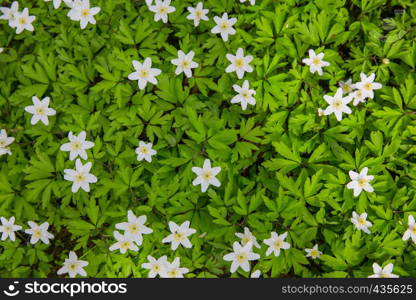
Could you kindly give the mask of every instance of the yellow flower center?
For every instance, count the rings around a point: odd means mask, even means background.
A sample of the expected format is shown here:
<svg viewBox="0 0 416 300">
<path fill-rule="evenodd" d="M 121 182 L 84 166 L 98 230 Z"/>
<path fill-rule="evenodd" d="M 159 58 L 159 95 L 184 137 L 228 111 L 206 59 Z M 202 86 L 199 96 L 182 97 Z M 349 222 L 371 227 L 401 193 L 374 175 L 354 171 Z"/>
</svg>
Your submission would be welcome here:
<svg viewBox="0 0 416 300">
<path fill-rule="evenodd" d="M 75 181 L 80 182 L 84 182 L 86 179 L 85 175 L 82 173 L 78 173 L 75 177 Z"/>
<path fill-rule="evenodd" d="M 0 141 L 0 147 L 4 147 L 6 145 L 5 141 L 1 140 Z"/>
<path fill-rule="evenodd" d="M 20 17 L 19 20 L 19 24 L 23 25 L 27 23 L 27 21 L 25 17 Z"/>
<path fill-rule="evenodd" d="M 416 235 L 416 226 L 412 226 L 414 227 L 411 229 L 412 233 Z"/>
<path fill-rule="evenodd" d="M 159 270 L 161 270 L 159 265 L 158 264 L 154 264 L 152 267 L 152 270 L 157 273 L 161 271 Z"/>
<path fill-rule="evenodd" d="M 334 101 L 333 104 L 334 108 L 336 109 L 340 109 L 342 106 L 342 101 L 338 99 Z"/>
<path fill-rule="evenodd" d="M 365 226 L 366 224 L 366 219 L 361 217 L 359 217 L 358 220 L 358 224 L 362 226 Z"/>
<path fill-rule="evenodd" d="M 243 237 L 242 240 L 242 244 L 244 244 L 244 245 L 251 241 L 252 240 L 248 237 Z"/>
<path fill-rule="evenodd" d="M 163 6 L 160 6 L 158 10 L 159 12 L 159 14 L 167 14 L 167 7 Z"/>
<path fill-rule="evenodd" d="M 182 66 L 185 70 L 186 69 L 190 67 L 190 62 L 187 60 L 183 60 L 182 62 Z"/>
<path fill-rule="evenodd" d="M 12 231 L 12 230 L 11 226 L 6 225 L 4 228 L 4 231 L 7 233 L 11 233 Z"/>
<path fill-rule="evenodd" d="M 236 257 L 237 261 L 240 263 L 245 263 L 243 262 L 247 261 L 248 257 L 247 253 L 239 253 Z"/>
<path fill-rule="evenodd" d="M 315 57 L 312 61 L 313 64 L 316 65 L 320 65 L 321 63 L 321 59 L 317 57 Z"/>
<path fill-rule="evenodd" d="M 179 272 L 176 268 L 171 270 L 168 272 L 168 277 L 174 278 L 179 276 Z"/>
<path fill-rule="evenodd" d="M 280 240 L 278 240 L 274 243 L 274 247 L 277 249 L 278 249 L 282 248 L 283 244 L 283 241 L 279 239 Z"/>
<path fill-rule="evenodd" d="M 141 70 L 139 76 L 142 78 L 147 78 L 149 75 L 149 71 L 147 70 Z"/>
<path fill-rule="evenodd" d="M 360 178 L 358 181 L 358 183 L 360 187 L 364 187 L 368 182 L 368 180 L 364 178 Z"/>
<path fill-rule="evenodd" d="M 148 154 L 149 153 L 149 149 L 147 147 L 143 146 L 141 147 L 140 147 L 139 151 L 143 154 Z"/>
<path fill-rule="evenodd" d="M 88 9 L 84 9 L 81 11 L 81 15 L 84 17 L 85 17 L 89 16 L 90 12 L 90 10 Z"/>
<path fill-rule="evenodd" d="M 177 242 L 181 242 L 184 238 L 184 235 L 181 233 L 176 233 L 174 236 L 174 240 Z"/>
<path fill-rule="evenodd" d="M 246 91 L 242 93 L 243 98 L 248 99 L 250 96 L 250 94 Z"/>
<path fill-rule="evenodd" d="M 364 85 L 364 89 L 368 91 L 371 91 L 372 89 L 372 84 L 370 83 L 368 83 Z"/>
<path fill-rule="evenodd" d="M 77 265 L 74 263 L 73 263 L 69 265 L 68 268 L 69 269 L 73 271 L 75 271 L 77 269 Z"/>
<path fill-rule="evenodd" d="M 81 143 L 77 141 L 76 142 L 72 142 L 71 145 L 72 150 L 79 150 L 81 147 Z"/>
<path fill-rule="evenodd" d="M 42 230 L 36 229 L 33 231 L 33 236 L 37 238 L 40 238 L 42 234 L 41 231 Z"/>
<path fill-rule="evenodd" d="M 310 253 L 311 256 L 314 257 L 318 257 L 319 255 L 319 251 L 315 249 L 312 249 Z"/>
<path fill-rule="evenodd" d="M 344 83 L 343 88 L 344 93 L 350 93 L 352 90 L 351 86 L 347 84 L 345 84 Z"/>
<path fill-rule="evenodd" d="M 196 17 L 198 18 L 202 18 L 203 16 L 203 11 L 201 10 L 197 10 L 195 13 Z"/>
<path fill-rule="evenodd" d="M 36 114 L 39 115 L 44 115 L 45 113 L 45 109 L 43 107 L 40 107 L 36 108 Z"/>
<path fill-rule="evenodd" d="M 244 65 L 244 60 L 241 58 L 239 58 L 235 60 L 235 63 L 234 63 L 237 68 L 242 68 Z"/>
<path fill-rule="evenodd" d="M 123 249 L 128 249 L 130 246 L 130 242 L 126 241 L 125 241 L 121 243 L 120 248 Z"/>
<path fill-rule="evenodd" d="M 128 228 L 129 228 L 129 232 L 133 234 L 137 234 L 139 230 L 138 226 L 134 224 L 130 224 Z"/>
<path fill-rule="evenodd" d="M 227 31 L 230 27 L 230 26 L 229 22 L 223 22 L 220 24 L 220 28 L 225 31 L 226 29 Z"/>
<path fill-rule="evenodd" d="M 202 178 L 207 181 L 212 179 L 213 177 L 212 173 L 210 172 L 212 171 L 206 171 L 202 174 Z"/>
</svg>

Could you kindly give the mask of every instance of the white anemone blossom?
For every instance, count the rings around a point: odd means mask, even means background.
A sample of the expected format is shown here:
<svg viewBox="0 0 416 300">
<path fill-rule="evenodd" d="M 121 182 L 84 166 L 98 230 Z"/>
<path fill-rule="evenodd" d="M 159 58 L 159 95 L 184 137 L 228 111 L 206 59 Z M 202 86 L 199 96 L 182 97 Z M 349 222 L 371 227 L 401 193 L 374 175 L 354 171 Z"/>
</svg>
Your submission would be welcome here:
<svg viewBox="0 0 416 300">
<path fill-rule="evenodd" d="M 178 58 L 171 60 L 172 64 L 177 66 L 175 73 L 177 75 L 184 73 L 188 78 L 192 77 L 192 69 L 196 68 L 198 67 L 198 63 L 194 62 L 193 59 L 195 54 L 193 50 L 186 54 L 183 51 L 179 50 L 178 53 Z"/>
<path fill-rule="evenodd" d="M 95 20 L 94 16 L 100 12 L 100 7 L 90 7 L 90 3 L 89 0 L 74 0 L 74 2 L 68 4 L 71 8 L 67 15 L 71 20 L 80 22 L 80 27 L 81 29 L 85 29 L 89 23 L 92 24 L 96 24 L 96 20 Z"/>
<path fill-rule="evenodd" d="M 155 4 L 154 5 L 150 5 L 148 6 L 150 11 L 154 12 L 154 21 L 158 21 L 161 20 L 165 23 L 169 22 L 168 21 L 168 14 L 169 14 L 176 11 L 175 7 L 170 5 L 171 1 L 172 0 L 155 0 Z"/>
<path fill-rule="evenodd" d="M 208 9 L 204 9 L 203 7 L 203 3 L 201 2 L 199 2 L 195 8 L 193 7 L 188 7 L 187 10 L 188 10 L 190 14 L 187 17 L 188 20 L 192 20 L 194 21 L 194 25 L 195 27 L 199 26 L 201 20 L 206 21 L 210 20 L 209 19 L 206 14 L 210 11 Z"/>
<path fill-rule="evenodd" d="M 238 94 L 231 99 L 231 103 L 240 103 L 242 108 L 242 110 L 246 110 L 248 104 L 252 105 L 256 105 L 256 101 L 254 97 L 252 97 L 256 94 L 256 90 L 250 89 L 248 80 L 245 80 L 242 86 L 234 85 L 233 86 L 234 91 L 238 93 Z"/>
<path fill-rule="evenodd" d="M 192 167 L 192 172 L 194 172 L 197 176 L 197 177 L 192 183 L 194 186 L 199 185 L 201 185 L 201 191 L 205 193 L 208 188 L 210 184 L 211 185 L 218 187 L 222 184 L 220 182 L 215 176 L 221 171 L 221 167 L 215 167 L 211 168 L 211 163 L 209 159 L 205 159 L 204 163 L 202 168 L 196 167 Z"/>
<path fill-rule="evenodd" d="M 87 266 L 89 264 L 88 262 L 83 260 L 79 260 L 75 252 L 71 251 L 70 252 L 68 258 L 65 259 L 63 266 L 57 272 L 58 276 L 63 274 L 68 273 L 68 274 L 70 278 L 75 278 L 78 273 L 81 276 L 87 276 L 86 272 L 83 268 Z"/>
<path fill-rule="evenodd" d="M 133 60 L 132 63 L 135 70 L 136 71 L 128 75 L 128 79 L 131 80 L 138 80 L 138 85 L 141 90 L 145 89 L 146 86 L 149 81 L 152 84 L 157 84 L 157 81 L 156 76 L 157 76 L 161 74 L 161 70 L 156 68 L 152 68 L 152 62 L 151 58 L 146 58 L 143 63 L 143 64 L 136 60 Z"/>
<path fill-rule="evenodd" d="M 170 221 L 168 225 L 171 232 L 172 233 L 162 240 L 162 243 L 171 243 L 171 247 L 172 251 L 177 249 L 179 245 L 181 245 L 186 248 L 190 248 L 193 246 L 192 245 L 188 237 L 196 232 L 196 230 L 192 228 L 188 227 L 190 226 L 190 222 L 188 221 L 183 222 L 180 226 L 178 225 L 174 222 Z"/>
<path fill-rule="evenodd" d="M 314 50 L 310 48 L 309 53 L 309 58 L 306 58 L 301 61 L 310 67 L 310 71 L 313 75 L 316 71 L 321 77 L 323 74 L 323 70 L 322 68 L 330 65 L 330 63 L 323 60 L 324 56 L 324 53 L 322 53 L 316 54 Z"/>
<path fill-rule="evenodd" d="M 343 97 L 343 92 L 342 88 L 338 88 L 336 93 L 334 96 L 324 95 L 324 99 L 329 105 L 324 111 L 324 115 L 329 115 L 333 113 L 338 121 L 342 121 L 342 113 L 351 114 L 352 110 L 348 107 L 348 104 L 352 101 L 353 97 L 350 95 Z"/>
<path fill-rule="evenodd" d="M 226 261 L 232 261 L 231 265 L 230 272 L 235 273 L 240 266 L 245 272 L 249 272 L 250 268 L 250 261 L 258 260 L 261 256 L 259 254 L 252 252 L 252 244 L 250 242 L 243 246 L 238 242 L 234 242 L 233 247 L 233 252 L 227 254 L 222 258 Z"/>
<path fill-rule="evenodd" d="M 71 190 L 74 193 L 78 192 L 79 188 L 83 189 L 85 192 L 89 192 L 90 188 L 89 183 L 97 183 L 97 177 L 90 173 L 93 163 L 89 162 L 84 165 L 82 164 L 80 159 L 76 159 L 76 166 L 75 170 L 73 169 L 65 169 L 64 172 L 65 173 L 64 178 L 65 180 L 72 181 L 73 183 Z"/>
<path fill-rule="evenodd" d="M 62 145 L 61 145 L 60 149 L 61 151 L 70 152 L 70 160 L 73 160 L 79 156 L 80 157 L 85 160 L 88 158 L 86 151 L 94 146 L 94 142 L 86 141 L 86 131 L 81 131 L 78 136 L 74 135 L 71 131 L 68 135 L 69 142 Z"/>
<path fill-rule="evenodd" d="M 360 171 L 362 172 L 358 173 L 353 171 L 349 171 L 349 175 L 351 179 L 351 181 L 347 184 L 347 188 L 349 189 L 353 189 L 353 193 L 355 197 L 359 196 L 363 189 L 364 190 L 370 193 L 374 191 L 374 188 L 372 187 L 370 183 L 374 178 L 374 176 L 366 174 L 368 173 L 368 169 L 369 168 L 365 167 Z"/>
<path fill-rule="evenodd" d="M 253 68 L 248 64 L 253 60 L 253 56 L 250 55 L 244 56 L 244 51 L 242 48 L 238 48 L 236 55 L 228 54 L 227 53 L 226 57 L 231 63 L 225 70 L 227 73 L 236 72 L 238 79 L 242 79 L 246 71 L 247 72 L 253 72 Z"/>
<path fill-rule="evenodd" d="M 34 125 L 40 121 L 45 125 L 49 125 L 49 121 L 48 116 L 52 116 L 56 114 L 55 110 L 51 108 L 49 108 L 50 98 L 46 97 L 40 101 L 38 97 L 34 96 L 32 98 L 33 105 L 27 106 L 25 107 L 25 111 L 33 115 L 31 119 L 31 124 Z"/>
<path fill-rule="evenodd" d="M 216 26 L 212 28 L 211 33 L 218 34 L 220 34 L 222 39 L 225 41 L 228 41 L 228 37 L 229 35 L 233 35 L 237 32 L 236 31 L 233 27 L 233 25 L 237 22 L 237 18 L 228 18 L 228 14 L 224 13 L 221 17 L 215 16 L 214 19 Z"/>
</svg>

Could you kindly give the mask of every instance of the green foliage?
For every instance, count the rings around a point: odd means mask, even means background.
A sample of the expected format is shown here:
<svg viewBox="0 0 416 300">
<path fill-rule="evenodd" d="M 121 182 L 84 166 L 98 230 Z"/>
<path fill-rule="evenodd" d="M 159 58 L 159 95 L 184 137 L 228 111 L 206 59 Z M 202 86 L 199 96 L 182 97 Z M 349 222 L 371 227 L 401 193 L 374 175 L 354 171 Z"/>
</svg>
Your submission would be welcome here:
<svg viewBox="0 0 416 300">
<path fill-rule="evenodd" d="M 0 156 L 0 216 L 16 216 L 16 223 L 27 227 L 27 221 L 48 222 L 55 237 L 49 246 L 42 244 L 31 245 L 23 232 L 18 233 L 17 242 L 0 241 L 0 277 L 54 277 L 69 251 L 75 250 L 82 259 L 89 261 L 86 270 L 91 277 L 147 277 L 147 271 L 140 267 L 148 255 L 181 257 L 181 265 L 190 269 L 189 277 L 229 277 L 229 263 L 222 260 L 239 233 L 247 226 L 261 243 L 261 259 L 254 263 L 264 277 L 296 276 L 303 277 L 366 277 L 372 273 L 372 263 L 394 262 L 394 274 L 416 277 L 416 251 L 414 243 L 401 241 L 410 214 L 416 216 L 416 72 L 416 4 L 410 0 L 316 0 L 262 0 L 254 6 L 234 0 L 209 0 L 204 2 L 211 18 L 196 28 L 186 17 L 186 7 L 196 5 L 197 0 L 172 1 L 177 11 L 169 16 L 169 23 L 154 22 L 152 14 L 140 0 L 91 0 L 92 5 L 101 7 L 96 23 L 83 30 L 66 16 L 68 8 L 53 9 L 51 2 L 20 0 L 20 4 L 36 16 L 34 33 L 26 31 L 19 35 L 2 20 L 0 24 L 0 45 L 6 49 L 0 56 L 0 128 L 17 139 L 11 146 L 12 155 Z M 360 72 L 376 74 L 377 82 L 384 84 L 373 99 L 352 109 L 353 113 L 339 122 L 333 116 L 319 117 L 316 109 L 327 106 L 322 95 L 334 94 L 339 82 L 350 78 L 358 82 Z M 63 179 L 64 169 L 72 169 L 74 164 L 59 148 L 67 139 L 67 133 L 84 131 L 95 146 L 87 152 L 98 180 L 88 192 L 71 193 L 71 184 Z M 109 251 L 116 223 L 125 221 L 128 208 L 138 215 L 145 214 L 154 233 L 145 236 L 139 251 L 122 254 Z M 244 110 L 229 101 L 235 94 L 231 85 L 243 83 L 235 75 L 223 72 L 229 63 L 224 56 L 241 48 L 253 56 L 254 72 L 244 76 L 256 90 L 256 105 Z M 131 60 L 142 60 L 150 56 L 155 67 L 162 70 L 158 84 L 142 91 L 126 77 L 133 71 Z M 168 234 L 168 221 L 181 223 L 187 219 L 198 232 L 191 237 L 193 248 L 173 251 L 160 241 Z M 191 184 L 196 175 L 190 169 L 201 165 L 206 157 L 223 170 L 217 177 L 223 184 L 204 193 Z M 30 125 L 30 116 L 23 111 L 35 95 L 40 98 L 49 96 L 57 115 L 50 118 L 50 125 Z M 349 170 L 359 170 L 368 166 L 375 192 L 355 197 L 347 187 Z M 170 63 L 179 50 L 195 52 L 195 61 L 199 63 L 193 77 L 175 76 L 175 66 Z M 214 25 L 213 16 L 225 13 L 237 18 L 236 33 L 226 42 L 209 31 Z M 262 241 L 270 236 L 270 231 L 287 232 L 291 248 L 282 252 L 279 257 L 265 256 L 266 246 Z M 325 53 L 325 60 L 331 63 L 322 76 L 314 74 L 301 62 L 311 48 Z M 140 140 L 151 141 L 158 152 L 151 163 L 137 161 L 134 149 Z M 353 211 L 366 212 L 373 225 L 371 235 L 356 230 L 350 220 Z M 317 244 L 324 255 L 316 261 L 306 258 L 304 249 Z M 248 273 L 240 270 L 234 276 L 249 277 Z M 0 4 L 9 6 L 12 1 L 4 0 Z"/>
</svg>

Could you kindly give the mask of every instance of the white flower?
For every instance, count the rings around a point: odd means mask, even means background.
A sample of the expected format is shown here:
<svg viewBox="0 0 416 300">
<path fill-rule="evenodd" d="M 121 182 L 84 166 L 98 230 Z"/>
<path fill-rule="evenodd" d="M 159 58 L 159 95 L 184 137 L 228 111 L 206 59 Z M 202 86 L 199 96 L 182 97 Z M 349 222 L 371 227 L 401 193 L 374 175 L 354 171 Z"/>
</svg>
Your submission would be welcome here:
<svg viewBox="0 0 416 300">
<path fill-rule="evenodd" d="M 347 184 L 347 188 L 349 189 L 353 189 L 354 191 L 353 193 L 355 197 L 357 196 L 364 190 L 368 192 L 373 192 L 374 190 L 372 186 L 371 186 L 369 182 L 373 180 L 375 176 L 369 175 L 367 175 L 368 171 L 368 167 L 366 167 L 362 169 L 360 173 L 357 173 L 353 171 L 349 171 L 349 175 L 352 181 Z"/>
<path fill-rule="evenodd" d="M 196 68 L 198 67 L 198 63 L 194 62 L 193 59 L 194 55 L 194 51 L 190 51 L 187 55 L 183 51 L 179 50 L 178 53 L 178 58 L 176 59 L 171 60 L 171 63 L 177 66 L 175 73 L 177 75 L 178 75 L 183 72 L 188 78 L 192 77 L 192 68 Z"/>
<path fill-rule="evenodd" d="M 124 230 L 126 234 L 130 235 L 132 236 L 134 241 L 140 246 L 142 243 L 143 239 L 142 235 L 145 234 L 149 234 L 153 232 L 154 231 L 150 228 L 144 225 L 147 219 L 148 218 L 144 215 L 137 217 L 134 214 L 130 209 L 128 212 L 128 222 L 124 222 L 116 224 L 115 226 L 117 229 Z"/>
<path fill-rule="evenodd" d="M 273 252 L 275 256 L 279 256 L 280 254 L 280 250 L 283 249 L 288 249 L 290 248 L 290 244 L 284 241 L 287 236 L 287 232 L 284 233 L 279 236 L 276 232 L 271 232 L 271 238 L 267 239 L 264 240 L 264 243 L 269 246 L 269 247 L 266 252 L 266 256 L 269 256 Z"/>
<path fill-rule="evenodd" d="M 233 87 L 234 91 L 238 93 L 238 95 L 234 96 L 231 101 L 231 103 L 241 103 L 242 110 L 246 110 L 248 104 L 252 105 L 256 105 L 256 101 L 253 96 L 256 94 L 255 90 L 249 88 L 249 83 L 246 79 L 241 87 L 235 84 Z"/>
<path fill-rule="evenodd" d="M 351 222 L 353 223 L 358 230 L 361 230 L 368 234 L 370 234 L 371 233 L 369 229 L 367 228 L 372 227 L 372 223 L 368 221 L 367 220 L 367 213 L 365 213 L 365 212 L 360 215 L 359 215 L 354 211 L 352 214 Z"/>
<path fill-rule="evenodd" d="M 247 273 L 250 269 L 250 265 L 249 261 L 251 261 L 256 260 L 260 258 L 260 255 L 256 253 L 252 252 L 252 245 L 251 243 L 247 243 L 247 244 L 243 246 L 238 243 L 239 242 L 234 242 L 233 247 L 233 252 L 225 255 L 223 258 L 226 261 L 232 261 L 231 267 L 230 270 L 231 273 L 235 273 L 238 268 L 241 267 Z"/>
<path fill-rule="evenodd" d="M 307 253 L 306 257 L 311 257 L 313 259 L 319 258 L 322 254 L 322 252 L 318 250 L 318 246 L 317 244 L 312 248 L 306 248 L 305 250 Z"/>
<path fill-rule="evenodd" d="M 255 5 L 255 1 L 257 0 L 249 0 L 249 1 L 251 5 Z M 244 3 L 248 0 L 240 0 L 240 3 Z"/>
<path fill-rule="evenodd" d="M 149 82 L 153 84 L 157 84 L 157 80 L 155 77 L 159 75 L 161 72 L 161 70 L 156 68 L 151 68 L 152 64 L 152 62 L 150 58 L 146 58 L 142 64 L 134 59 L 132 62 L 135 69 L 135 72 L 129 74 L 128 79 L 133 80 L 138 80 L 138 83 L 139 89 L 143 90 L 146 86 L 148 81 Z"/>
<path fill-rule="evenodd" d="M 322 108 L 318 108 L 318 116 L 320 117 L 324 116 L 324 110 Z"/>
<path fill-rule="evenodd" d="M 89 0 L 76 0 L 71 4 L 69 4 L 71 8 L 67 15 L 71 20 L 76 21 L 80 21 L 80 28 L 83 29 L 89 24 L 87 23 L 96 24 L 96 19 L 95 21 L 94 15 L 98 14 L 99 13 L 101 9 L 98 7 L 92 7 L 91 9 L 90 5 Z"/>
<path fill-rule="evenodd" d="M 382 88 L 382 84 L 375 82 L 374 83 L 375 75 L 373 72 L 368 78 L 364 73 L 359 74 L 361 78 L 361 82 L 356 83 L 356 88 L 362 91 L 363 95 L 363 97 L 373 99 L 374 97 L 374 90 L 380 89 Z"/>
<path fill-rule="evenodd" d="M 404 240 L 402 241 L 407 241 L 410 237 L 415 244 L 416 242 L 416 226 L 414 217 L 411 215 L 409 215 L 408 218 L 408 228 L 405 232 L 402 239 Z"/>
<path fill-rule="evenodd" d="M 204 163 L 202 168 L 196 167 L 192 167 L 192 171 L 197 175 L 197 178 L 191 183 L 195 186 L 200 184 L 201 186 L 201 191 L 204 192 L 208 189 L 209 185 L 211 184 L 217 187 L 219 187 L 221 184 L 217 178 L 215 176 L 221 171 L 221 167 L 217 167 L 211 168 L 211 163 L 209 159 L 205 159 Z"/>
<path fill-rule="evenodd" d="M 7 134 L 6 130 L 2 129 L 0 132 L 0 156 L 4 155 L 5 154 L 11 155 L 11 151 L 10 150 L 9 145 L 13 143 L 15 139 L 14 137 L 8 137 Z"/>
<path fill-rule="evenodd" d="M 72 181 L 73 183 L 71 190 L 75 194 L 81 187 L 85 192 L 89 192 L 90 190 L 89 184 L 97 182 L 97 178 L 92 174 L 90 172 L 92 165 L 91 161 L 83 165 L 80 159 L 76 159 L 76 169 L 65 169 L 64 172 L 65 173 L 64 178 L 65 180 Z"/>
<path fill-rule="evenodd" d="M 33 32 L 34 30 L 32 23 L 36 18 L 35 16 L 31 16 L 30 17 L 28 8 L 24 8 L 22 12 L 16 12 L 12 21 L 11 22 L 10 26 L 14 28 L 16 28 L 16 34 L 19 34 L 25 30 L 27 30 Z"/>
<path fill-rule="evenodd" d="M 343 97 L 343 92 L 342 88 L 338 88 L 337 92 L 336 93 L 333 97 L 328 95 L 324 95 L 324 100 L 330 105 L 324 110 L 324 115 L 329 115 L 333 113 L 334 113 L 338 121 L 342 121 L 342 113 L 352 114 L 350 113 L 352 113 L 351 109 L 346 105 L 353 100 L 352 96 L 350 95 L 346 97 Z"/>
<path fill-rule="evenodd" d="M 309 52 L 309 58 L 304 59 L 301 61 L 310 67 L 310 71 L 313 75 L 317 71 L 319 75 L 323 75 L 323 71 L 322 68 L 330 65 L 330 63 L 323 61 L 324 53 L 321 53 L 317 55 L 316 54 L 314 50 L 310 49 Z"/>
<path fill-rule="evenodd" d="M 399 276 L 395 274 L 392 274 L 393 269 L 394 265 L 391 263 L 390 263 L 383 268 L 379 265 L 376 263 L 375 263 L 372 265 L 374 274 L 367 277 L 372 278 L 398 278 Z"/>
<path fill-rule="evenodd" d="M 162 276 L 166 271 L 166 267 L 168 263 L 167 260 L 167 256 L 165 255 L 161 257 L 157 260 L 153 257 L 149 255 L 147 258 L 149 262 L 148 263 L 144 263 L 142 264 L 142 268 L 147 269 L 149 270 L 148 277 L 149 278 L 155 278 L 157 275 Z"/>
<path fill-rule="evenodd" d="M 53 1 L 53 5 L 55 9 L 58 9 L 60 6 L 62 2 L 62 1 L 66 3 L 69 7 L 72 3 L 72 0 L 45 0 L 43 1 L 48 2 Z"/>
<path fill-rule="evenodd" d="M 0 53 L 2 53 L 4 49 L 0 47 Z"/>
<path fill-rule="evenodd" d="M 78 136 L 72 135 L 74 134 L 70 131 L 68 135 L 69 143 L 62 144 L 60 148 L 61 151 L 70 152 L 70 160 L 73 160 L 79 156 L 83 159 L 85 160 L 88 158 L 85 150 L 92 148 L 94 146 L 94 142 L 86 141 L 86 131 L 81 131 Z"/>
<path fill-rule="evenodd" d="M 36 244 L 40 239 L 44 244 L 49 244 L 49 239 L 53 239 L 54 237 L 52 234 L 47 231 L 49 226 L 48 222 L 45 222 L 40 225 L 34 222 L 30 221 L 28 221 L 28 223 L 31 228 L 25 230 L 25 233 L 31 235 L 30 244 Z"/>
<path fill-rule="evenodd" d="M 261 271 L 259 270 L 255 270 L 257 271 L 252 272 L 250 276 L 250 278 L 260 278 L 261 274 Z"/>
<path fill-rule="evenodd" d="M 155 0 L 155 5 L 151 5 L 149 6 L 149 10 L 155 13 L 154 17 L 154 21 L 158 21 L 161 20 L 165 23 L 169 22 L 168 21 L 168 14 L 173 12 L 177 10 L 174 6 L 170 6 L 171 0 Z"/>
<path fill-rule="evenodd" d="M 258 248 L 262 247 L 258 244 L 256 237 L 250 232 L 249 228 L 245 227 L 244 228 L 244 233 L 235 233 L 236 236 L 241 239 L 241 243 L 243 246 L 250 242 L 256 247 Z"/>
<path fill-rule="evenodd" d="M 356 90 L 351 93 L 351 94 L 354 100 L 353 101 L 353 105 L 356 106 L 360 103 L 364 103 L 366 98 L 363 93 L 362 90 Z"/>
<path fill-rule="evenodd" d="M 253 68 L 248 64 L 253 60 L 253 56 L 250 55 L 244 56 L 244 52 L 242 48 L 238 48 L 236 55 L 227 54 L 226 57 L 231 63 L 225 70 L 227 73 L 236 72 L 238 79 L 242 79 L 244 75 L 245 72 L 253 72 Z"/>
<path fill-rule="evenodd" d="M 206 15 L 209 11 L 208 9 L 204 9 L 203 7 L 203 3 L 201 2 L 199 2 L 195 8 L 191 7 L 189 7 L 187 8 L 190 13 L 187 17 L 188 20 L 192 20 L 194 21 L 194 25 L 195 27 L 199 26 L 199 24 L 201 20 L 208 21 L 209 19 Z"/>
<path fill-rule="evenodd" d="M 180 258 L 176 257 L 172 263 L 166 262 L 165 267 L 165 268 L 159 275 L 163 278 L 183 278 L 183 274 L 185 274 L 189 272 L 189 268 L 181 268 L 180 265 Z"/>
<path fill-rule="evenodd" d="M 171 221 L 169 223 L 169 228 L 171 232 L 172 233 L 162 240 L 162 243 L 171 243 L 171 248 L 172 250 L 176 250 L 180 244 L 186 248 L 190 248 L 193 246 L 188 238 L 188 237 L 196 232 L 196 230 L 192 228 L 189 228 L 190 224 L 189 220 L 184 222 L 179 226 L 175 223 Z"/>
<path fill-rule="evenodd" d="M 219 33 L 224 41 L 228 41 L 228 35 L 233 35 L 237 32 L 236 31 L 232 26 L 237 22 L 237 18 L 232 18 L 228 19 L 228 14 L 226 13 L 225 12 L 221 18 L 217 16 L 214 17 L 214 20 L 217 25 L 216 26 L 212 28 L 211 33 L 217 34 Z"/>
<path fill-rule="evenodd" d="M 3 217 L 0 218 L 2 225 L 0 225 L 0 232 L 2 233 L 1 240 L 3 241 L 7 239 L 8 238 L 10 238 L 11 241 L 15 241 L 15 231 L 21 230 L 22 228 L 21 226 L 17 225 L 14 224 L 15 220 L 15 217 L 11 216 L 9 220 Z"/>
<path fill-rule="evenodd" d="M 356 87 L 355 88 L 355 84 L 352 83 L 352 79 L 348 79 L 346 82 L 340 81 L 339 84 L 339 88 L 340 86 L 343 90 L 344 95 L 345 94 L 349 94 L 349 93 L 353 92 L 353 91 Z"/>
<path fill-rule="evenodd" d="M 65 261 L 63 267 L 60 268 L 57 272 L 58 276 L 63 274 L 68 273 L 70 278 L 75 278 L 77 274 L 81 275 L 82 276 L 87 276 L 86 272 L 83 268 L 87 266 L 89 264 L 87 261 L 79 260 L 75 252 L 71 251 L 70 250 L 69 256 Z"/>
<path fill-rule="evenodd" d="M 33 115 L 31 119 L 31 124 L 34 125 L 40 121 L 45 125 L 49 124 L 48 116 L 56 115 L 56 111 L 53 109 L 48 107 L 50 102 L 50 98 L 48 97 L 43 98 L 45 99 L 39 100 L 37 96 L 33 96 L 32 99 L 33 105 L 32 105 L 25 107 L 25 111 Z"/>
<path fill-rule="evenodd" d="M 4 14 L 1 17 L 0 15 L 0 20 L 2 19 L 7 20 L 10 27 L 14 28 L 14 24 L 13 22 L 15 18 L 15 16 L 19 11 L 19 3 L 16 1 L 14 1 L 11 6 L 10 8 L 6 7 L 0 7 L 0 12 Z"/>
<path fill-rule="evenodd" d="M 142 141 L 139 141 L 139 147 L 137 147 L 135 151 L 137 155 L 137 159 L 138 161 L 142 161 L 144 159 L 149 162 L 153 161 L 152 160 L 152 156 L 156 154 L 158 152 L 152 149 L 152 143 L 146 143 Z"/>
<path fill-rule="evenodd" d="M 127 250 L 138 251 L 139 249 L 134 241 L 133 237 L 125 232 L 122 236 L 118 231 L 114 231 L 114 236 L 117 241 L 117 242 L 110 246 L 108 250 L 113 251 L 119 249 L 121 254 L 123 254 L 127 252 Z"/>
</svg>

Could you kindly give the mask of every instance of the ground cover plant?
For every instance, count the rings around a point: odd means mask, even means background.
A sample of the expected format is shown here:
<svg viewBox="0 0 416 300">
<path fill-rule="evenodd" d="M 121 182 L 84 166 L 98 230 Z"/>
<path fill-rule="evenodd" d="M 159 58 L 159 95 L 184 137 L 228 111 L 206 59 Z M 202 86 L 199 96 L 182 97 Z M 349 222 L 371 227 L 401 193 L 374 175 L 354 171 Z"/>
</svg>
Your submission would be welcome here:
<svg viewBox="0 0 416 300">
<path fill-rule="evenodd" d="M 250 277 L 416 277 L 416 158 L 416 39 L 416 3 L 412 0 L 207 0 L 203 1 L 175 0 L 52 0 L 0 0 L 0 277 L 9 277 Z"/>
</svg>

